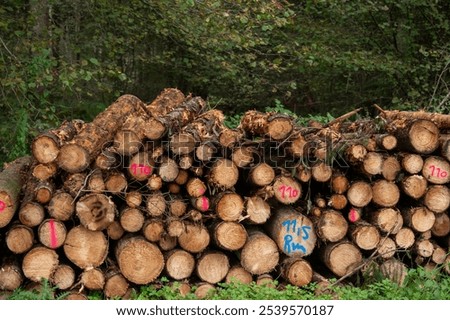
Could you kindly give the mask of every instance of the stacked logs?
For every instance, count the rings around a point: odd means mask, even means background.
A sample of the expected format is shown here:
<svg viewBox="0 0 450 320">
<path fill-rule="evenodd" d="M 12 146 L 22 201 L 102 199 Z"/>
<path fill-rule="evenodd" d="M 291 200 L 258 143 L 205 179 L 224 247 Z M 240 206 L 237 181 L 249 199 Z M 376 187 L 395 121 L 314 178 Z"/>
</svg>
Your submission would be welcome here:
<svg viewBox="0 0 450 320">
<path fill-rule="evenodd" d="M 131 286 L 153 283 L 163 274 L 174 281 L 182 281 L 181 292 L 195 284 L 199 298 L 217 283 L 234 281 L 264 283 L 276 276 L 291 284 L 301 286 L 330 277 L 347 277 L 376 264 L 385 275 L 396 281 L 403 280 L 407 265 L 441 266 L 449 274 L 450 194 L 450 140 L 445 132 L 450 128 L 450 116 L 422 113 L 407 113 L 381 110 L 378 120 L 345 121 L 356 112 L 345 115 L 325 125 L 314 123 L 307 127 L 298 126 L 292 117 L 282 114 L 247 111 L 237 129 L 229 129 L 224 124 L 224 115 L 217 109 L 206 110 L 206 103 L 199 97 L 186 96 L 177 89 L 165 89 L 152 103 L 146 104 L 133 95 L 123 95 L 90 123 L 79 120 L 66 121 L 58 128 L 41 134 L 31 143 L 32 157 L 21 158 L 7 165 L 0 174 L 0 243 L 1 249 L 0 290 L 14 290 L 28 281 L 38 282 L 45 278 L 62 290 L 102 290 L 107 298 L 128 296 Z"/>
</svg>

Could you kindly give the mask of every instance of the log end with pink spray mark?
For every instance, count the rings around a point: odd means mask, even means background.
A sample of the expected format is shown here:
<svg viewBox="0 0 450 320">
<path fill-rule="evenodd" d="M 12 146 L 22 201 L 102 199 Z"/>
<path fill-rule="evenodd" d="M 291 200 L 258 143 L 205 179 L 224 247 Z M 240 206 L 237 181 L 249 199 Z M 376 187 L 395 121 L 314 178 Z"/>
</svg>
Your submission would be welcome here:
<svg viewBox="0 0 450 320">
<path fill-rule="evenodd" d="M 58 248 L 63 245 L 66 237 L 67 231 L 65 225 L 61 221 L 54 219 L 47 219 L 42 222 L 38 229 L 39 241 L 44 245 L 49 248 L 54 249 Z"/>
<path fill-rule="evenodd" d="M 360 220 L 361 218 L 362 211 L 361 208 L 358 208 L 352 207 L 349 212 L 348 215 L 348 220 L 353 223 L 354 223 Z"/>
<path fill-rule="evenodd" d="M 201 196 L 200 197 L 194 198 L 192 198 L 192 204 L 194 207 L 196 209 L 202 212 L 205 212 L 209 210 L 210 206 L 210 202 L 207 196 Z"/>
</svg>

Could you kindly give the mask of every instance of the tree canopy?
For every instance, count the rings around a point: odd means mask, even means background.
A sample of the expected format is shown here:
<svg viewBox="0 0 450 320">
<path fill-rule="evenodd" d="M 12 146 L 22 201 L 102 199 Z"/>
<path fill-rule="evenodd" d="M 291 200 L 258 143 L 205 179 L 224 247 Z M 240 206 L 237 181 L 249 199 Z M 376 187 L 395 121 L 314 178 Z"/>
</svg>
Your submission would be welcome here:
<svg viewBox="0 0 450 320">
<path fill-rule="evenodd" d="M 218 106 L 232 114 L 251 108 L 263 108 L 274 104 L 275 99 L 298 114 L 333 112 L 338 114 L 350 109 L 377 103 L 385 107 L 409 108 L 431 108 L 438 111 L 450 110 L 448 83 L 450 79 L 450 2 L 442 0 L 383 0 L 361 1 L 339 0 L 226 0 L 184 0 L 162 1 L 140 0 L 4 0 L 0 6 L 0 58 L 2 109 L 0 116 L 0 137 L 1 159 L 11 158 L 26 152 L 29 138 L 39 131 L 55 126 L 65 118 L 82 118 L 88 120 L 122 93 L 131 93 L 148 102 L 165 87 L 176 87 L 208 99 L 210 106 Z"/>
</svg>

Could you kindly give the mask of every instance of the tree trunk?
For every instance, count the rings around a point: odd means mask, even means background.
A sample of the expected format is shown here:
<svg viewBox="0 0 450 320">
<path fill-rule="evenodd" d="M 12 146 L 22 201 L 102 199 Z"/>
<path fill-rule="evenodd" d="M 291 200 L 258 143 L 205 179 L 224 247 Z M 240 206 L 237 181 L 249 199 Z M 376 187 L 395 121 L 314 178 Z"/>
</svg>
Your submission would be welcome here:
<svg viewBox="0 0 450 320">
<path fill-rule="evenodd" d="M 450 163 L 443 158 L 434 156 L 430 156 L 425 160 L 423 165 L 422 174 L 430 183 L 439 184 L 446 184 L 450 182 Z"/>
<path fill-rule="evenodd" d="M 40 243 L 47 247 L 51 249 L 56 249 L 60 247 L 64 244 L 66 238 L 67 232 L 65 225 L 60 221 L 53 219 L 48 219 L 43 221 L 40 225 L 38 229 L 38 236 Z"/>
<path fill-rule="evenodd" d="M 197 225 L 186 223 L 186 228 L 185 232 L 178 237 L 178 241 L 181 248 L 191 253 L 199 253 L 203 251 L 203 250 L 207 248 L 210 242 L 210 235 L 208 231 L 205 227 L 201 225 Z"/>
<path fill-rule="evenodd" d="M 404 193 L 410 197 L 414 199 L 419 199 L 426 193 L 428 185 L 427 181 L 423 176 L 414 174 L 416 175 L 414 175 L 408 176 L 402 179 L 401 184 L 401 188 Z"/>
<path fill-rule="evenodd" d="M 450 232 L 450 219 L 448 215 L 448 213 L 439 213 L 435 214 L 435 221 L 431 230 L 432 234 L 437 237 L 443 237 L 447 236 Z"/>
<path fill-rule="evenodd" d="M 111 300 L 112 298 L 117 299 L 121 298 L 127 294 L 129 288 L 129 284 L 127 280 L 120 272 L 117 266 L 111 265 L 107 271 L 105 277 L 105 283 L 103 291 L 104 295 Z"/>
<path fill-rule="evenodd" d="M 424 197 L 423 202 L 427 208 L 436 213 L 440 213 L 445 211 L 449 208 L 450 204 L 450 191 L 448 187 L 444 185 L 434 185 L 429 187 Z"/>
<path fill-rule="evenodd" d="M 109 239 L 114 240 L 118 240 L 124 235 L 125 231 L 120 222 L 116 220 L 114 220 L 111 224 L 110 223 L 106 229 L 106 232 Z"/>
<path fill-rule="evenodd" d="M 429 230 L 433 227 L 435 220 L 435 214 L 431 211 L 424 207 L 414 207 L 403 211 L 403 217 L 406 225 L 410 227 L 414 230 L 418 232 L 425 232 Z"/>
<path fill-rule="evenodd" d="M 341 194 L 332 194 L 328 202 L 328 206 L 329 206 L 336 210 L 342 210 L 347 206 L 348 202 L 347 198 L 345 195 Z"/>
<path fill-rule="evenodd" d="M 124 238 L 117 243 L 116 252 L 116 259 L 121 272 L 126 279 L 136 284 L 147 284 L 155 280 L 159 276 L 163 269 L 164 265 L 164 258 L 158 247 L 141 237 L 132 237 L 128 238 Z"/>
<path fill-rule="evenodd" d="M 271 184 L 275 177 L 275 172 L 273 168 L 267 164 L 263 162 L 256 165 L 250 170 L 249 175 L 249 181 L 253 184 L 260 187 L 266 186 L 270 184 Z"/>
<path fill-rule="evenodd" d="M 450 116 L 445 114 L 436 113 L 432 113 L 426 112 L 422 110 L 418 111 L 409 111 L 387 110 L 383 110 L 379 108 L 382 117 L 389 121 L 401 120 L 410 119 L 423 119 L 431 121 L 437 124 L 438 128 L 445 129 L 450 128 Z"/>
<path fill-rule="evenodd" d="M 259 275 L 270 272 L 278 265 L 279 259 L 279 253 L 277 245 L 273 240 L 263 233 L 258 231 L 249 231 L 249 237 L 246 243 L 240 253 L 240 259 L 242 267 L 247 271 L 255 275 Z"/>
<path fill-rule="evenodd" d="M 418 154 L 404 153 L 400 155 L 401 159 L 401 165 L 404 170 L 408 173 L 413 175 L 417 174 L 422 171 L 423 165 L 424 165 L 424 161 L 421 156 L 421 155 Z"/>
<path fill-rule="evenodd" d="M 229 261 L 228 257 L 224 253 L 218 252 L 207 252 L 202 254 L 200 258 L 198 258 L 196 268 L 196 273 L 201 280 L 210 283 L 215 284 L 221 282 L 226 276 L 230 268 Z"/>
<path fill-rule="evenodd" d="M 347 222 L 340 212 L 333 210 L 324 210 L 320 216 L 317 220 L 315 224 L 317 236 L 321 239 L 326 242 L 336 242 L 342 240 L 346 236 L 348 229 L 348 224 Z"/>
<path fill-rule="evenodd" d="M 246 198 L 245 203 L 245 214 L 246 212 L 245 218 L 249 223 L 258 224 L 264 224 L 270 217 L 271 213 L 271 209 L 269 205 L 265 200 L 258 196 L 254 196 Z"/>
<path fill-rule="evenodd" d="M 378 180 L 373 183 L 372 188 L 372 201 L 377 205 L 381 207 L 392 207 L 396 205 L 400 199 L 400 191 L 397 185 L 393 182 L 385 180 Z"/>
<path fill-rule="evenodd" d="M 281 274 L 283 278 L 291 284 L 295 286 L 299 286 L 299 287 L 308 285 L 312 281 L 313 275 L 313 271 L 311 266 L 309 262 L 301 258 L 295 258 L 292 257 L 284 259 L 281 263 Z"/>
<path fill-rule="evenodd" d="M 355 245 L 351 243 L 346 241 L 340 242 L 327 244 L 325 248 L 322 255 L 322 259 L 325 264 L 336 276 L 340 277 L 344 276 L 349 273 L 354 271 L 362 262 L 362 255 L 359 249 Z"/>
<path fill-rule="evenodd" d="M 219 218 L 225 221 L 238 221 L 242 218 L 242 214 L 244 209 L 244 201 L 242 197 L 236 193 L 230 191 L 226 191 L 219 194 L 215 197 L 214 202 L 215 213 L 217 214 Z"/>
<path fill-rule="evenodd" d="M 32 247 L 34 243 L 34 234 L 32 229 L 24 225 L 18 224 L 13 224 L 6 234 L 6 244 L 9 250 L 15 254 L 20 254 L 28 252 Z"/>
<path fill-rule="evenodd" d="M 143 235 L 148 241 L 153 242 L 159 242 L 164 232 L 164 224 L 162 220 L 157 218 L 153 218 L 145 221 L 142 230 Z"/>
<path fill-rule="evenodd" d="M 103 290 L 105 285 L 105 281 L 106 281 L 104 272 L 101 269 L 97 268 L 91 268 L 89 269 L 83 270 L 80 277 L 80 283 L 86 288 L 90 290 Z"/>
<path fill-rule="evenodd" d="M 383 259 L 387 259 L 391 258 L 395 255 L 396 251 L 396 245 L 395 241 L 390 238 L 383 238 L 379 243 L 377 248 L 377 252 Z"/>
<path fill-rule="evenodd" d="M 136 208 L 132 208 L 128 207 L 124 209 L 123 209 L 120 214 L 120 223 L 123 228 L 126 232 L 137 232 L 142 229 L 145 219 L 144 215 L 140 209 Z"/>
<path fill-rule="evenodd" d="M 220 132 L 219 137 L 219 142 L 222 147 L 227 148 L 231 148 L 233 147 L 241 141 L 244 135 L 243 131 L 240 129 L 231 129 L 225 128 Z"/>
<path fill-rule="evenodd" d="M 217 246 L 225 250 L 231 251 L 235 251 L 240 250 L 244 246 L 246 242 L 248 237 L 247 232 L 245 228 L 242 224 L 236 222 L 230 221 L 220 221 L 212 226 L 212 231 L 211 233 L 215 242 Z"/>
<path fill-rule="evenodd" d="M 432 121 L 416 118 L 411 118 L 407 120 L 397 122 L 395 128 L 395 134 L 398 140 L 398 146 L 401 146 L 402 150 L 414 152 L 422 154 L 429 154 L 435 151 L 439 145 L 439 129 Z"/>
<path fill-rule="evenodd" d="M 230 268 L 227 274 L 225 279 L 225 283 L 235 283 L 250 284 L 253 280 L 253 278 L 250 272 L 246 271 L 243 267 L 239 265 L 235 265 Z"/>
<path fill-rule="evenodd" d="M 169 277 L 173 278 L 175 280 L 180 280 L 189 278 L 192 274 L 196 265 L 194 257 L 188 252 L 181 249 L 175 249 L 168 252 L 165 257 L 166 262 L 165 265 L 165 270 Z"/>
<path fill-rule="evenodd" d="M 291 117 L 285 115 L 274 113 L 264 113 L 253 110 L 250 110 L 245 113 L 241 120 L 240 127 L 251 135 L 254 136 L 258 136 L 267 137 L 274 140 L 283 140 L 287 138 L 292 132 L 294 128 Z"/>
<path fill-rule="evenodd" d="M 397 139 L 394 135 L 388 134 L 377 134 L 376 136 L 375 134 L 375 139 L 378 146 L 384 150 L 390 151 L 391 150 L 395 149 L 397 146 Z"/>
<path fill-rule="evenodd" d="M 208 183 L 215 187 L 219 189 L 228 189 L 233 187 L 237 183 L 239 176 L 239 172 L 237 167 L 231 160 L 223 158 L 219 158 L 212 166 L 208 176 Z"/>
<path fill-rule="evenodd" d="M 332 191 L 338 194 L 343 194 L 348 190 L 350 186 L 348 178 L 343 174 L 339 172 L 340 173 L 334 173 L 332 177 L 331 184 Z"/>
<path fill-rule="evenodd" d="M 22 269 L 25 277 L 35 282 L 40 282 L 44 279 L 50 279 L 52 274 L 54 273 L 58 265 L 59 261 L 58 254 L 54 250 L 39 246 L 34 248 L 27 252 L 23 259 L 22 264 Z"/>
<path fill-rule="evenodd" d="M 382 208 L 370 214 L 370 219 L 373 224 L 378 227 L 381 232 L 391 234 L 397 234 L 402 227 L 403 223 L 403 218 L 400 211 L 396 208 Z"/>
<path fill-rule="evenodd" d="M 284 207 L 277 210 L 271 218 L 266 226 L 271 237 L 276 243 L 280 251 L 289 256 L 294 256 L 301 257 L 310 255 L 314 249 L 316 242 L 316 233 L 312 221 L 307 217 L 290 207 Z"/>
<path fill-rule="evenodd" d="M 176 162 L 170 158 L 163 158 L 159 166 L 159 167 L 158 171 L 159 175 L 164 182 L 170 182 L 174 181 L 177 177 L 179 173 L 179 168 Z"/>
<path fill-rule="evenodd" d="M 50 279 L 50 282 L 61 290 L 67 290 L 73 286 L 75 282 L 75 273 L 74 269 L 70 266 L 66 264 L 62 264 L 58 265 L 55 271 L 52 275 Z"/>
<path fill-rule="evenodd" d="M 85 269 L 100 266 L 105 260 L 108 253 L 108 246 L 109 244 L 103 232 L 99 231 L 92 231 L 87 229 L 82 226 L 76 226 L 67 232 L 66 240 L 64 244 L 64 252 L 66 256 L 70 261 L 81 269 Z"/>
<path fill-rule="evenodd" d="M 289 176 L 279 176 L 274 179 L 273 185 L 273 190 L 275 199 L 279 202 L 286 205 L 295 203 L 302 195 L 302 189 L 300 184 L 296 180 Z"/>
<path fill-rule="evenodd" d="M 359 221 L 358 223 L 350 226 L 350 230 L 349 232 L 351 240 L 352 238 L 353 243 L 357 245 L 360 249 L 365 250 L 370 250 L 375 249 L 378 245 L 380 241 L 380 233 L 376 227 L 368 223 L 363 221 Z"/>
<path fill-rule="evenodd" d="M 0 290 L 13 291 L 17 289 L 22 285 L 23 281 L 23 274 L 21 269 L 17 262 L 14 258 L 4 258 L 0 267 Z"/>
<path fill-rule="evenodd" d="M 155 164 L 149 152 L 142 151 L 136 154 L 130 159 L 128 169 L 128 173 L 131 179 L 139 181 L 144 181 L 148 179 L 153 173 L 154 168 Z"/>
<path fill-rule="evenodd" d="M 26 172 L 31 164 L 31 157 L 22 157 L 4 166 L 4 170 L 0 174 L 0 228 L 2 228 L 9 224 L 20 204 L 19 197 L 21 190 L 26 178 L 25 172 Z"/>
<path fill-rule="evenodd" d="M 407 227 L 403 227 L 396 233 L 394 238 L 395 242 L 396 243 L 398 248 L 403 249 L 407 249 L 413 246 L 413 245 L 415 241 L 415 237 L 414 233 L 411 229 Z"/>
<path fill-rule="evenodd" d="M 56 163 L 52 162 L 51 163 L 45 164 L 40 163 L 33 166 L 32 169 L 32 175 L 37 179 L 43 181 L 47 180 L 55 176 L 57 173 L 58 168 Z"/>
<path fill-rule="evenodd" d="M 333 172 L 332 173 L 332 168 L 324 162 L 320 161 L 318 162 L 312 166 L 311 173 L 312 173 L 312 177 L 315 181 L 322 182 L 326 182 L 330 180 L 332 176 Z"/>
<path fill-rule="evenodd" d="M 150 194 L 147 198 L 146 206 L 148 214 L 153 217 L 157 217 L 163 215 L 166 210 L 167 205 L 164 197 L 162 193 L 160 192 L 155 192 Z"/>
<path fill-rule="evenodd" d="M 80 172 L 86 169 L 90 164 L 101 152 L 108 142 L 112 141 L 115 133 L 120 128 L 120 124 L 124 123 L 126 116 L 134 112 L 137 108 L 143 104 L 137 97 L 130 95 L 123 95 L 105 110 L 95 117 L 93 121 L 85 126 L 72 140 L 61 147 L 57 160 L 58 166 L 64 170 L 71 173 Z"/>
<path fill-rule="evenodd" d="M 39 163 L 44 164 L 50 164 L 56 160 L 60 152 L 60 148 L 66 143 L 71 140 L 83 129 L 85 124 L 80 120 L 75 120 L 71 121 L 64 121 L 58 129 L 50 130 L 37 136 L 31 143 L 31 150 L 34 157 Z"/>
<path fill-rule="evenodd" d="M 369 183 L 362 181 L 358 181 L 353 183 L 352 183 L 350 187 L 347 192 L 347 197 L 350 204 L 356 207 L 364 207 L 368 205 L 372 199 L 373 195 L 372 190 L 372 188 Z"/>
<path fill-rule="evenodd" d="M 381 173 L 384 178 L 385 179 L 389 181 L 394 181 L 398 178 L 397 177 L 401 171 L 401 166 L 396 156 L 389 156 L 385 158 L 384 159 L 382 165 Z"/>
<path fill-rule="evenodd" d="M 97 194 L 93 193 L 82 197 L 76 204 L 76 213 L 79 219 L 81 224 L 88 229 L 93 231 L 97 231 L 106 229 L 114 220 L 117 210 L 115 204 L 112 199 L 103 194 Z"/>
<path fill-rule="evenodd" d="M 234 149 L 231 156 L 231 160 L 234 162 L 237 167 L 242 168 L 247 167 L 251 164 L 252 164 L 254 160 L 254 156 L 253 155 L 255 151 L 253 147 L 249 146 L 238 146 L 238 147 Z"/>
</svg>

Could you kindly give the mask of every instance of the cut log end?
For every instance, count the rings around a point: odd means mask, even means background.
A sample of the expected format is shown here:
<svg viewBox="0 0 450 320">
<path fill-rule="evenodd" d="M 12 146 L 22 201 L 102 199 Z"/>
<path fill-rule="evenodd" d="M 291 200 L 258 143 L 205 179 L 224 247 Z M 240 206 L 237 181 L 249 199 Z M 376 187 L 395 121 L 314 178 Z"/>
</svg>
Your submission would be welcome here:
<svg viewBox="0 0 450 320">
<path fill-rule="evenodd" d="M 67 144 L 62 147 L 57 159 L 58 166 L 62 169 L 68 172 L 72 173 L 76 173 L 81 172 L 89 166 L 90 162 L 90 156 L 88 151 L 82 147 L 76 144 Z"/>
</svg>

